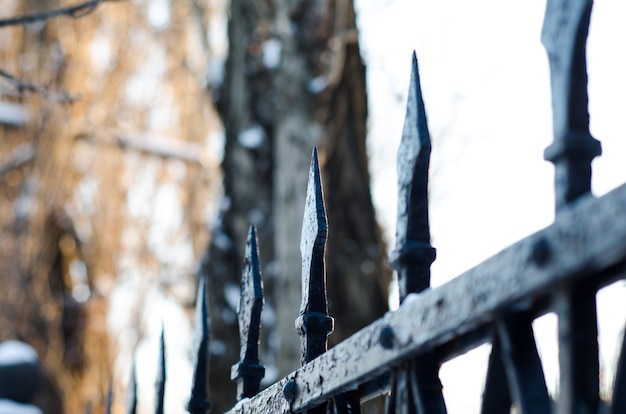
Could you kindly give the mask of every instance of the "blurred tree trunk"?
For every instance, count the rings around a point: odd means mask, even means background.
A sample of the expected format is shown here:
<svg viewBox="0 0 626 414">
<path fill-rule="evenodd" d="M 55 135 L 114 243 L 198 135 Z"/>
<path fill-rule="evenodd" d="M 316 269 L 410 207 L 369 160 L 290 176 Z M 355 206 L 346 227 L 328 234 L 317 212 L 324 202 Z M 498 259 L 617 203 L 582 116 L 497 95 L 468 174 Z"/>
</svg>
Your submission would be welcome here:
<svg viewBox="0 0 626 414">
<path fill-rule="evenodd" d="M 102 413 L 109 383 L 113 379 L 116 399 L 112 412 L 122 412 L 124 390 L 134 350 L 148 341 L 147 348 L 156 350 L 161 318 L 165 320 L 166 333 L 191 333 L 191 309 L 194 300 L 195 262 L 207 245 L 206 213 L 212 194 L 218 192 L 221 175 L 206 150 L 209 127 L 220 123 L 204 93 L 206 13 L 193 2 L 127 2 L 101 2 L 92 13 L 76 19 L 62 17 L 28 25 L 4 27 L 0 30 L 0 69 L 53 93 L 24 93 L 4 78 L 0 78 L 0 318 L 0 340 L 19 339 L 31 344 L 38 352 L 48 379 L 38 404 L 48 414 L 84 412 L 89 402 L 96 414 Z M 48 11 L 80 3 L 73 0 L 0 0 L 0 18 Z M 188 348 L 171 346 L 167 354 L 173 370 L 189 363 Z M 57 91 L 68 91 L 81 97 L 72 104 L 60 102 Z M 19 108 L 30 115 L 11 122 L 7 108 Z M 137 354 L 139 371 L 149 372 L 157 360 L 144 360 Z M 150 385 L 145 386 L 140 406 L 148 410 L 151 404 Z M 143 375 L 138 381 L 155 381 Z"/>
<path fill-rule="evenodd" d="M 266 377 L 270 382 L 299 367 L 300 340 L 294 329 L 301 296 L 300 233 L 312 146 L 318 146 L 322 165 L 329 230 L 326 257 L 330 315 L 336 318 L 335 332 L 330 338 L 330 344 L 337 343 L 387 311 L 388 285 L 391 273 L 386 263 L 385 251 L 370 195 L 366 145 L 367 107 L 365 69 L 360 56 L 353 3 L 347 0 L 285 1 L 231 0 L 229 26 L 229 50 L 223 86 L 213 92 L 218 95 L 218 106 L 225 128 L 225 151 L 222 165 L 224 176 L 224 199 L 219 224 L 215 227 L 202 271 L 208 279 L 213 344 L 210 365 L 210 396 L 216 413 L 228 408 L 234 403 L 234 383 L 228 381 L 230 366 L 238 360 L 239 343 L 236 316 L 236 293 L 239 286 L 247 228 L 251 224 L 257 225 L 266 296 L 263 324 L 262 363 L 268 367 Z"/>
</svg>

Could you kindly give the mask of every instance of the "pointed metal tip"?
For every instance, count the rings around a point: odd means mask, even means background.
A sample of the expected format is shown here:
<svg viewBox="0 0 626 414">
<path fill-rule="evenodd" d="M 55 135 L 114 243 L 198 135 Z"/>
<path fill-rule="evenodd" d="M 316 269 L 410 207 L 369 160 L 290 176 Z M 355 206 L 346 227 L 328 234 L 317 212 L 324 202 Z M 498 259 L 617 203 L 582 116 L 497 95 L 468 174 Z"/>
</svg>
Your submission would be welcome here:
<svg viewBox="0 0 626 414">
<path fill-rule="evenodd" d="M 196 360 L 194 365 L 191 395 L 188 405 L 188 411 L 193 414 L 200 413 L 206 413 L 208 408 L 209 403 L 206 396 L 206 383 L 208 371 L 209 324 L 207 302 L 207 285 L 205 277 L 201 277 L 198 288 L 196 304 L 195 337 L 195 342 L 194 347 Z"/>
<path fill-rule="evenodd" d="M 163 320 L 161 325 L 160 344 L 160 362 L 162 366 L 163 372 L 165 369 L 165 334 L 164 323 Z"/>
<path fill-rule="evenodd" d="M 248 235 L 247 244 L 246 255 L 251 255 L 250 259 L 254 258 L 256 262 L 258 262 L 257 239 L 256 228 L 254 225 L 250 225 Z"/>
<path fill-rule="evenodd" d="M 426 116 L 421 89 L 417 57 L 414 52 L 411 78 L 407 103 L 407 110 L 397 160 L 398 186 L 398 210 L 396 230 L 396 249 L 390 254 L 390 260 L 392 267 L 400 272 L 406 268 L 407 260 L 415 260 L 422 257 L 423 264 L 429 266 L 435 258 L 434 250 L 430 244 L 430 234 L 428 216 L 428 179 L 431 145 Z M 417 291 L 423 288 L 401 289 L 401 300 L 408 292 Z M 421 285 L 428 286 L 429 275 L 423 275 Z M 410 276 L 402 274 L 404 280 Z M 410 283 L 406 280 L 400 281 L 405 284 Z"/>
<path fill-rule="evenodd" d="M 157 374 L 157 379 L 156 383 L 157 391 L 157 397 L 156 414 L 163 414 L 164 405 L 163 407 L 165 390 L 166 374 L 166 366 L 165 343 L 165 337 L 164 322 L 162 319 L 161 324 L 160 346 L 159 353 L 159 364 Z"/>
<path fill-rule="evenodd" d="M 314 175 L 316 190 L 317 190 L 319 186 L 319 189 L 321 192 L 321 186 L 320 169 L 318 151 L 317 147 L 314 147 L 312 151 L 311 162 L 311 170 L 314 174 Z"/>
<path fill-rule="evenodd" d="M 318 218 L 318 222 L 322 223 L 326 223 L 326 214 L 323 199 L 323 192 L 320 167 L 317 147 L 314 147 L 312 152 L 310 172 L 309 179 L 309 183 L 307 191 L 307 208 L 309 204 L 308 201 L 310 195 L 315 202 L 315 209 Z M 325 230 L 325 226 L 319 226 Z"/>
<path fill-rule="evenodd" d="M 196 328 L 202 337 L 208 337 L 209 332 L 208 319 L 207 294 L 207 290 L 206 281 L 204 277 L 200 277 L 196 301 L 196 318 L 195 322 Z"/>
<path fill-rule="evenodd" d="M 165 335 L 164 322 L 162 319 L 161 324 L 160 343 L 160 348 L 161 356 L 160 354 L 161 361 L 163 361 L 164 363 L 165 357 Z"/>
<path fill-rule="evenodd" d="M 326 242 L 327 224 L 327 218 L 324 203 L 320 168 L 317 148 L 313 148 L 309 173 L 306 196 L 306 201 L 303 218 L 303 223 L 301 237 L 301 252 L 304 258 L 312 253 L 312 249 L 314 245 L 322 245 Z"/>
<path fill-rule="evenodd" d="M 424 104 L 417 55 L 413 50 L 411 72 L 409 89 L 407 101 L 407 109 L 403 131 L 403 142 L 406 135 L 410 139 L 416 138 L 420 142 L 420 146 L 430 146 L 431 144 Z"/>
<path fill-rule="evenodd" d="M 317 149 L 313 149 L 308 181 L 300 244 L 302 259 L 302 300 L 300 312 L 302 314 L 308 310 L 313 310 L 317 312 L 326 312 L 327 307 L 326 303 L 324 261 L 324 252 L 328 229 L 327 219 L 323 196 L 323 191 Z"/>
</svg>

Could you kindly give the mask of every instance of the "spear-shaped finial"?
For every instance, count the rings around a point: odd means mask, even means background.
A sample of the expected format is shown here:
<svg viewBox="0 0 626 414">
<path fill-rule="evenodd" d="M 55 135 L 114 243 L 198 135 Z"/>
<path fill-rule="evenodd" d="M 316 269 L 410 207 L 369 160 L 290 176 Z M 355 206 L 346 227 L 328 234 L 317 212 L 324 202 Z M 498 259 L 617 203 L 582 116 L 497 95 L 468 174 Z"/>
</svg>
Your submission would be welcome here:
<svg viewBox="0 0 626 414">
<path fill-rule="evenodd" d="M 237 382 L 237 396 L 238 400 L 256 395 L 260 389 L 260 382 L 265 373 L 265 369 L 259 362 L 259 348 L 261 316 L 264 301 L 263 286 L 261 275 L 256 232 L 255 226 L 251 226 L 249 230 L 244 260 L 241 284 L 241 290 L 238 317 L 240 336 L 240 361 L 232 367 L 231 378 Z"/>
<path fill-rule="evenodd" d="M 548 0 L 542 33 L 542 41 L 547 51 L 550 66 L 552 98 L 554 143 L 545 150 L 544 158 L 555 164 L 556 210 L 558 211 L 570 202 L 585 194 L 589 193 L 591 188 L 591 162 L 594 157 L 601 155 L 601 143 L 593 138 L 589 131 L 586 55 L 586 43 L 593 0 Z"/>
<path fill-rule="evenodd" d="M 196 361 L 194 369 L 192 389 L 191 395 L 187 409 L 190 414 L 206 414 L 210 407 L 210 403 L 207 397 L 208 352 L 209 340 L 209 321 L 208 317 L 206 283 L 205 279 L 202 277 L 199 284 L 196 303 L 195 322 L 196 337 L 195 350 Z"/>
<path fill-rule="evenodd" d="M 136 367 L 136 362 L 134 356 L 131 367 L 131 372 L 130 379 L 128 387 L 127 402 L 127 414 L 136 414 L 137 398 L 137 390 Z"/>
<path fill-rule="evenodd" d="M 431 246 L 428 211 L 428 178 L 431 144 L 422 95 L 416 54 L 414 52 L 412 62 L 412 70 L 407 105 L 407 110 L 397 160 L 398 186 L 398 209 L 396 233 L 396 250 L 391 253 L 390 261 L 392 266 L 398 273 L 401 302 L 409 293 L 422 291 L 430 286 L 430 266 L 435 258 L 435 249 Z"/>
<path fill-rule="evenodd" d="M 301 337 L 302 345 L 302 352 L 301 363 L 305 364 L 325 352 L 327 348 L 327 337 L 333 330 L 333 319 L 328 314 L 326 291 L 326 281 L 324 263 L 324 254 L 327 235 L 327 224 L 317 150 L 314 148 L 310 168 L 300 247 L 302 258 L 302 301 L 300 311 L 300 315 L 296 320 L 296 330 Z"/>
<path fill-rule="evenodd" d="M 160 340 L 159 360 L 159 364 L 157 373 L 156 388 L 156 407 L 155 414 L 164 414 L 164 400 L 166 377 L 166 363 L 165 350 L 164 327 L 163 323 L 162 325 Z"/>
<path fill-rule="evenodd" d="M 390 259 L 392 267 L 397 271 L 401 302 L 411 293 L 419 293 L 430 286 L 430 267 L 435 258 L 435 250 L 430 243 L 428 200 L 428 178 L 431 144 L 422 95 L 416 54 L 413 52 L 411 77 L 407 103 L 407 109 L 397 161 L 398 185 L 398 212 L 396 232 L 396 250 L 392 252 Z M 402 406 L 408 413 L 423 412 L 442 414 L 446 413 L 445 403 L 443 399 L 441 382 L 438 377 L 439 359 L 433 353 L 426 353 L 418 356 L 402 370 L 399 371 L 393 387 L 391 400 L 387 410 L 394 411 Z"/>
</svg>

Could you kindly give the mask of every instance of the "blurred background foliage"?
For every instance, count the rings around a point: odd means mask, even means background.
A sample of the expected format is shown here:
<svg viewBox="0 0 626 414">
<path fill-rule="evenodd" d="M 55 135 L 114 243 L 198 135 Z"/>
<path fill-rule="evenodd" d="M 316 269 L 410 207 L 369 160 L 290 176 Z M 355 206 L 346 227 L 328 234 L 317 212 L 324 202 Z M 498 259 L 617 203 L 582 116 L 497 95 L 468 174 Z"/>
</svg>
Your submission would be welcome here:
<svg viewBox="0 0 626 414">
<path fill-rule="evenodd" d="M 0 28 L 0 340 L 19 339 L 32 345 L 40 355 L 47 379 L 37 402 L 47 413 L 79 413 L 90 405 L 95 413 L 102 412 L 110 378 L 114 378 L 115 412 L 122 412 L 124 392 L 133 356 L 137 357 L 142 411 L 150 411 L 150 384 L 154 382 L 158 332 L 164 320 L 172 386 L 166 399 L 166 412 L 183 412 L 191 375 L 191 317 L 198 277 L 208 278 L 212 328 L 210 397 L 217 413 L 234 403 L 234 384 L 228 380 L 230 368 L 237 358 L 236 300 L 247 226 L 257 225 L 267 294 L 262 349 L 270 382 L 299 367 L 299 340 L 293 328 L 300 301 L 299 237 L 311 148 L 320 148 L 330 226 L 327 258 L 331 316 L 336 316 L 335 344 L 387 310 L 387 291 L 391 273 L 385 261 L 384 246 L 371 201 L 366 150 L 367 96 L 352 1 L 343 0 L 310 2 L 232 0 L 229 4 L 196 0 L 93 1 L 79 16 L 63 16 Z M 0 0 L 0 19 L 59 10 L 81 4 L 74 1 Z"/>
</svg>

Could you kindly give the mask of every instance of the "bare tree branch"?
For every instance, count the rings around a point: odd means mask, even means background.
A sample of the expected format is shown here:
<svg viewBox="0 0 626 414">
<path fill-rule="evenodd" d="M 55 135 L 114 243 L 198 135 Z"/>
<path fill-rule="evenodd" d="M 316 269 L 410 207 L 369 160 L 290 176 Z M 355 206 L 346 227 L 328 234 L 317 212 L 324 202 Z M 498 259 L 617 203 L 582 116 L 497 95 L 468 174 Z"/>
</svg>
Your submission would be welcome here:
<svg viewBox="0 0 626 414">
<path fill-rule="evenodd" d="M 217 165 L 219 162 L 203 151 L 201 146 L 197 143 L 177 140 L 173 138 L 162 137 L 141 133 L 137 133 L 125 131 L 97 131 L 91 130 L 77 134 L 76 138 L 81 139 L 97 144 L 102 144 L 116 146 L 122 149 L 134 150 L 140 153 L 166 158 L 176 159 L 195 164 L 204 167 L 210 164 Z"/>
<path fill-rule="evenodd" d="M 5 79 L 21 94 L 24 92 L 28 92 L 42 95 L 46 98 L 66 103 L 73 103 L 80 99 L 81 95 L 71 95 L 65 91 L 60 91 L 52 90 L 48 87 L 25 82 L 18 79 L 13 75 L 2 69 L 0 69 L 0 77 Z"/>
<path fill-rule="evenodd" d="M 54 10 L 4 19 L 0 19 L 0 28 L 9 26 L 20 25 L 48 20 L 56 17 L 63 16 L 74 18 L 80 18 L 93 12 L 101 2 L 112 1 L 114 0 L 90 0 L 73 6 L 61 8 Z"/>
<path fill-rule="evenodd" d="M 18 146 L 10 153 L 7 156 L 0 164 L 0 177 L 9 171 L 19 168 L 34 158 L 34 151 L 33 146 L 27 143 L 23 143 Z"/>
</svg>

